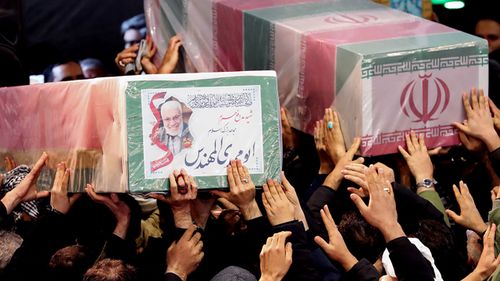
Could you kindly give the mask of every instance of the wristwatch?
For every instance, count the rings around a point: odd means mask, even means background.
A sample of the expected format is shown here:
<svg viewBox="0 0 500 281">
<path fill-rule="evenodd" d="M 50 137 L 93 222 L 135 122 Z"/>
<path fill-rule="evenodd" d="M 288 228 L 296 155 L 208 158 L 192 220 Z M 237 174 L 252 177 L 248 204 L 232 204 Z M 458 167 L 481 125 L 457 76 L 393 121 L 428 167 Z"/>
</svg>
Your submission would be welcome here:
<svg viewBox="0 0 500 281">
<path fill-rule="evenodd" d="M 423 187 L 426 188 L 430 188 L 438 183 L 437 181 L 433 179 L 426 178 L 422 180 L 424 181 L 419 182 L 416 184 L 417 188 Z"/>
</svg>

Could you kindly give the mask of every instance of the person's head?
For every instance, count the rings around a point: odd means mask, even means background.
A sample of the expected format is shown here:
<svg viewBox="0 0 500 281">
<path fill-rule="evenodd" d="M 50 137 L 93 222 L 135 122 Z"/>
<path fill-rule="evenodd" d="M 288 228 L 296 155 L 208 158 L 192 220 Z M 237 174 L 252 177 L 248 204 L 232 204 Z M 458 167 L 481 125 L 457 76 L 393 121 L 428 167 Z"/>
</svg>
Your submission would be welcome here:
<svg viewBox="0 0 500 281">
<path fill-rule="evenodd" d="M 493 51 L 500 50 L 500 23 L 498 20 L 491 18 L 485 18 L 479 20 L 476 25 L 475 30 L 476 35 L 482 37 L 488 41 L 489 53 L 492 53 Z"/>
<path fill-rule="evenodd" d="M 128 264 L 121 260 L 111 259 L 103 259 L 94 264 L 91 268 L 88 269 L 83 278 L 84 281 L 134 281 L 138 279 L 137 270 L 132 266 Z"/>
<path fill-rule="evenodd" d="M 81 69 L 80 64 L 74 61 L 67 61 L 67 62 L 59 64 L 52 65 L 47 68 L 44 72 L 44 78 L 45 82 L 55 82 L 75 80 L 83 79 L 85 78 Z"/>
<path fill-rule="evenodd" d="M 12 257 L 16 251 L 22 244 L 23 240 L 20 236 L 13 232 L 9 231 L 1 230 L 0 233 L 0 272 L 2 272 L 9 263 Z"/>
<path fill-rule="evenodd" d="M 53 254 L 49 263 L 49 274 L 52 280 L 81 280 L 81 277 L 85 272 L 91 265 L 93 261 L 88 255 L 86 250 L 83 246 L 77 245 L 71 245 L 58 250 L 57 252 Z"/>
<path fill-rule="evenodd" d="M 181 103 L 175 100 L 168 100 L 159 106 L 163 125 L 166 133 L 171 136 L 178 136 L 181 132 L 183 119 L 182 112 L 182 107 Z"/>
<path fill-rule="evenodd" d="M 381 256 L 385 247 L 385 243 L 382 235 L 380 231 L 368 223 L 361 215 L 358 211 L 350 211 L 342 215 L 338 228 L 350 252 L 358 259 L 365 258 L 373 263 Z"/>
<path fill-rule="evenodd" d="M 140 42 L 140 40 L 145 38 L 147 29 L 146 28 L 145 14 L 139 14 L 121 23 L 121 31 L 125 45 L 125 49 L 135 44 Z"/>
<path fill-rule="evenodd" d="M 106 71 L 104 66 L 100 60 L 93 58 L 86 58 L 88 59 L 81 60 L 80 63 L 81 68 L 84 75 L 86 79 L 106 76 Z"/>
</svg>

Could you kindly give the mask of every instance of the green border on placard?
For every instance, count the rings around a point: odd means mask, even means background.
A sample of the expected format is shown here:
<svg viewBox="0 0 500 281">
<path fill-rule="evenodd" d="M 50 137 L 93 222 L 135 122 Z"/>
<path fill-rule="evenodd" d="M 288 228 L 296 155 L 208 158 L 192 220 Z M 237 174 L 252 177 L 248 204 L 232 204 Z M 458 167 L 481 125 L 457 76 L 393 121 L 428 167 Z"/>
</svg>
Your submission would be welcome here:
<svg viewBox="0 0 500 281">
<path fill-rule="evenodd" d="M 253 182 L 258 186 L 262 185 L 267 178 L 278 179 L 281 168 L 282 150 L 280 116 L 276 77 L 266 76 L 241 76 L 237 77 L 229 77 L 181 81 L 154 80 L 146 81 L 129 81 L 125 92 L 126 98 L 126 109 L 128 160 L 128 180 L 129 192 L 137 192 L 168 191 L 168 179 L 144 179 L 144 158 L 141 109 L 141 89 L 155 89 L 197 87 L 235 86 L 254 85 L 259 85 L 261 89 L 261 103 L 263 127 L 264 167 L 264 173 L 251 175 Z M 196 178 L 199 189 L 219 189 L 228 187 L 226 176 L 205 176 Z"/>
</svg>

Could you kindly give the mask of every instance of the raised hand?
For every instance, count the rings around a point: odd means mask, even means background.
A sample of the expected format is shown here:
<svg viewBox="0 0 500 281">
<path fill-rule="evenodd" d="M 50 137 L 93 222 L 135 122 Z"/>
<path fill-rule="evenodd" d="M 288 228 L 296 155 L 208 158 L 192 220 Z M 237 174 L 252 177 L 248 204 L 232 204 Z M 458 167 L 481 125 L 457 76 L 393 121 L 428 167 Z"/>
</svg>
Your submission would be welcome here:
<svg viewBox="0 0 500 281">
<path fill-rule="evenodd" d="M 125 66 L 130 63 L 134 63 L 137 56 L 137 52 L 139 48 L 139 44 L 135 44 L 130 47 L 126 48 L 116 55 L 115 59 L 115 63 L 121 73 L 125 73 Z"/>
<path fill-rule="evenodd" d="M 158 73 L 163 74 L 173 73 L 174 72 L 178 62 L 179 58 L 179 50 L 182 45 L 182 43 L 181 39 L 179 35 L 175 35 L 169 39 L 168 48 L 165 54 L 161 65 L 159 69 Z"/>
<path fill-rule="evenodd" d="M 491 226 L 487 227 L 487 230 L 484 235 L 483 239 L 484 243 L 483 250 L 480 257 L 479 261 L 476 267 L 471 274 L 470 274 L 462 281 L 468 281 L 485 280 L 493 274 L 500 265 L 500 255 L 495 257 L 495 241 L 496 225 L 491 223 Z"/>
<path fill-rule="evenodd" d="M 238 207 L 242 214 L 245 220 L 249 220 L 258 217 L 262 215 L 255 200 L 256 189 L 254 183 L 253 183 L 247 168 L 242 164 L 240 160 L 231 160 L 230 164 L 227 168 L 227 176 L 229 187 L 229 192 L 217 191 L 212 191 L 212 194 L 216 195 L 229 201 Z"/>
<path fill-rule="evenodd" d="M 463 95 L 463 102 L 465 111 L 467 118 L 467 124 L 455 123 L 454 124 L 457 128 L 468 135 L 479 139 L 485 143 L 489 151 L 493 151 L 500 146 L 500 139 L 495 131 L 494 122 L 489 109 L 488 101 L 484 94 L 483 90 L 479 90 L 479 94 L 476 89 L 472 89 L 470 95 L 470 103 L 469 100 L 469 96 L 465 92 Z"/>
<path fill-rule="evenodd" d="M 189 175 L 183 168 L 180 172 L 176 170 L 171 174 L 169 175 L 170 191 L 170 196 L 166 197 L 164 194 L 156 193 L 149 193 L 148 196 L 169 204 L 172 210 L 174 217 L 175 225 L 180 228 L 187 228 L 192 224 L 191 207 L 191 202 L 197 198 L 197 184 L 193 177 Z"/>
<path fill-rule="evenodd" d="M 8 156 L 6 156 L 5 159 L 5 169 L 7 172 L 13 170 L 16 166 L 17 168 L 17 166 L 13 158 Z"/>
<path fill-rule="evenodd" d="M 318 154 L 320 162 L 319 174 L 323 174 L 331 172 L 334 166 L 332 161 L 330 157 L 326 152 L 325 138 L 324 135 L 325 135 L 323 121 L 324 120 L 316 121 L 314 129 L 314 137 L 316 150 Z"/>
<path fill-rule="evenodd" d="M 263 189 L 262 198 L 263 204 L 266 210 L 267 216 L 272 226 L 275 226 L 284 223 L 292 221 L 295 219 L 295 212 L 293 204 L 289 201 L 287 197 L 280 184 L 275 180 L 268 179 L 266 184 L 263 185 Z"/>
<path fill-rule="evenodd" d="M 351 163 L 356 163 L 361 164 L 364 162 L 364 158 L 359 158 L 353 161 L 352 160 L 355 154 L 359 148 L 361 142 L 360 138 L 355 138 L 353 143 L 347 152 L 346 152 L 339 158 L 333 171 L 328 175 L 323 183 L 323 185 L 328 187 L 336 191 L 341 182 L 343 177 L 342 170 L 344 170 L 345 166 Z"/>
<path fill-rule="evenodd" d="M 393 190 L 389 181 L 386 177 L 382 168 L 377 168 L 372 165 L 364 171 L 367 184 L 366 189 L 370 198 L 368 206 L 365 204 L 359 195 L 353 193 L 350 196 L 354 203 L 368 223 L 380 230 L 384 236 L 386 242 L 405 235 L 401 227 L 397 221 L 397 213 Z"/>
<path fill-rule="evenodd" d="M 399 145 L 398 148 L 400 152 L 404 158 L 411 172 L 415 178 L 416 182 L 421 182 L 425 179 L 433 179 L 433 166 L 432 162 L 428 153 L 423 134 L 421 134 L 417 137 L 414 131 L 411 131 L 411 133 L 406 135 L 407 151 Z"/>
<path fill-rule="evenodd" d="M 74 202 L 80 198 L 81 194 L 73 194 L 73 196 L 68 196 L 68 187 L 70 172 L 66 167 L 66 163 L 61 161 L 57 166 L 55 177 L 52 188 L 50 194 L 50 204 L 52 208 L 59 212 L 63 214 L 67 214 Z"/>
<path fill-rule="evenodd" d="M 367 184 L 364 171 L 368 168 L 362 164 L 352 162 L 346 165 L 344 170 L 342 170 L 345 179 L 349 180 L 357 184 L 359 188 L 352 187 L 348 187 L 347 190 L 351 192 L 356 194 L 361 197 L 368 197 L 367 188 L 368 182 Z M 386 179 L 391 183 L 395 182 L 395 177 L 394 170 L 384 164 L 380 162 L 376 162 L 373 166 L 383 173 Z"/>
<path fill-rule="evenodd" d="M 358 261 L 351 253 L 348 249 L 341 234 L 338 229 L 336 224 L 332 217 L 327 205 L 326 204 L 320 212 L 322 219 L 328 233 L 329 241 L 327 242 L 319 236 L 314 237 L 314 241 L 323 249 L 330 259 L 334 260 L 340 263 L 347 273 Z"/>
<path fill-rule="evenodd" d="M 45 197 L 49 195 L 49 191 L 38 191 L 35 185 L 40 172 L 48 158 L 48 154 L 44 152 L 35 164 L 31 170 L 21 182 L 13 189 L 5 194 L 1 201 L 5 206 L 8 214 L 10 214 L 12 211 L 19 203 L 33 200 Z"/>
<path fill-rule="evenodd" d="M 340 126 L 340 122 L 337 111 L 336 113 L 330 108 L 326 108 L 323 121 L 324 137 L 324 142 L 326 147 L 326 151 L 335 165 L 336 165 L 342 156 L 346 153 L 346 149 L 343 134 Z"/>
<path fill-rule="evenodd" d="M 459 184 L 460 188 L 460 192 L 456 185 L 453 185 L 453 189 L 458 203 L 460 207 L 460 215 L 457 215 L 454 211 L 450 210 L 445 210 L 446 214 L 450 217 L 457 223 L 467 228 L 472 230 L 480 235 L 487 229 L 487 226 L 482 219 L 476 207 L 473 199 L 466 184 L 461 181 Z"/>
<path fill-rule="evenodd" d="M 157 69 L 156 65 L 153 64 L 151 60 L 157 52 L 157 48 L 152 39 L 150 35 L 146 36 L 146 44 L 147 48 L 141 59 L 141 64 L 146 74 L 154 74 L 158 73 L 158 69 Z"/>
<path fill-rule="evenodd" d="M 286 178 L 284 173 L 282 170 L 281 174 L 281 178 L 282 182 L 283 190 L 286 196 L 289 201 L 293 205 L 295 212 L 294 211 L 294 216 L 295 218 L 303 223 L 306 230 L 307 231 L 309 227 L 304 213 L 302 208 L 298 197 L 294 187 L 292 186 Z"/>
<path fill-rule="evenodd" d="M 95 202 L 101 204 L 105 205 L 114 215 L 117 222 L 115 227 L 114 234 L 122 239 L 126 239 L 126 236 L 130 222 L 130 209 L 126 203 L 120 200 L 120 199 L 116 193 L 106 194 L 98 194 L 96 193 L 93 185 L 87 184 L 85 190 L 90 198 Z"/>
<path fill-rule="evenodd" d="M 203 248 L 203 243 L 201 240 L 201 234 L 198 232 L 195 233 L 196 227 L 192 225 L 184 232 L 182 237 L 176 242 L 174 241 L 167 251 L 167 268 L 166 272 L 173 273 L 185 281 L 190 273 L 192 273 L 198 266 L 202 260 L 204 255 Z"/>
<path fill-rule="evenodd" d="M 287 110 L 285 108 L 281 108 L 280 111 L 281 121 L 282 127 L 282 131 L 283 145 L 285 149 L 291 149 L 296 148 L 297 144 L 297 138 L 294 132 L 293 132 L 291 123 L 289 122 Z"/>
<path fill-rule="evenodd" d="M 273 236 L 268 238 L 266 244 L 262 248 L 260 256 L 261 281 L 279 281 L 286 275 L 292 263 L 292 246 L 291 242 L 286 242 L 286 238 L 290 236 L 292 233 L 288 231 L 284 231 L 274 234 Z"/>
</svg>

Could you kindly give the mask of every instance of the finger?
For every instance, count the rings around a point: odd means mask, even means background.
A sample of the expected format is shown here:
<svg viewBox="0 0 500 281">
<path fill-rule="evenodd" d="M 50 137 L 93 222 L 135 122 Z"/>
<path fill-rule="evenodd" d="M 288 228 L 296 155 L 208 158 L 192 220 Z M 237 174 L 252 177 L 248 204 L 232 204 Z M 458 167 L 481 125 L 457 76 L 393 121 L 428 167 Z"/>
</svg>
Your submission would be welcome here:
<svg viewBox="0 0 500 281">
<path fill-rule="evenodd" d="M 234 192 L 238 191 L 237 190 L 235 179 L 233 175 L 233 171 L 232 170 L 233 168 L 230 163 L 227 167 L 227 178 L 230 191 Z"/>
<path fill-rule="evenodd" d="M 291 191 L 294 190 L 294 187 L 290 184 L 285 175 L 284 171 L 280 171 L 282 172 L 280 173 L 283 186 L 284 186 L 287 191 Z"/>
<path fill-rule="evenodd" d="M 287 113 L 283 107 L 282 107 L 280 111 L 281 115 L 282 126 L 285 128 L 289 128 L 291 127 L 288 119 Z"/>
<path fill-rule="evenodd" d="M 448 209 L 444 211 L 446 212 L 445 213 L 452 219 L 456 222 L 458 223 L 460 220 L 460 216 L 453 211 Z"/>
<path fill-rule="evenodd" d="M 241 178 L 238 171 L 237 166 L 237 161 L 233 160 L 231 160 L 231 169 L 234 180 L 236 185 L 235 186 L 237 190 L 239 190 L 241 186 Z"/>
<path fill-rule="evenodd" d="M 348 187 L 347 190 L 352 193 L 356 194 L 361 197 L 365 197 L 365 195 L 362 188 L 360 188 Z"/>
<path fill-rule="evenodd" d="M 39 174 L 41 170 L 44 166 L 48 158 L 48 154 L 45 152 L 42 153 L 42 154 L 26 177 L 29 177 L 31 181 L 35 181 Z"/>
<path fill-rule="evenodd" d="M 453 124 L 458 130 L 459 128 L 459 133 L 462 132 L 469 135 L 471 132 L 469 128 L 463 124 L 462 123 L 454 122 Z"/>
<path fill-rule="evenodd" d="M 288 201 L 288 198 L 287 198 L 283 188 L 281 184 L 276 180 L 273 180 L 273 183 L 275 187 L 279 197 L 283 200 L 283 199 L 287 199 Z"/>
<path fill-rule="evenodd" d="M 179 238 L 179 243 L 181 243 L 181 241 L 186 242 L 190 241 L 193 236 L 194 232 L 196 231 L 196 227 L 193 225 L 191 225 L 184 233 L 180 239 Z"/>
<path fill-rule="evenodd" d="M 479 89 L 479 108 L 483 110 L 487 110 L 488 108 L 488 102 L 484 94 L 484 93 L 483 89 Z"/>
<path fill-rule="evenodd" d="M 221 198 L 218 199 L 226 199 L 226 201 L 229 197 L 229 193 L 227 192 L 222 191 L 218 190 L 214 190 L 210 191 L 210 193 Z"/>
<path fill-rule="evenodd" d="M 286 244 L 285 253 L 285 258 L 288 263 L 290 263 L 292 262 L 292 258 L 293 252 L 292 244 L 291 242 L 287 242 Z"/>
<path fill-rule="evenodd" d="M 473 88 L 472 90 L 471 88 L 471 97 L 472 109 L 474 110 L 478 110 L 479 108 L 479 99 L 477 89 Z"/>
<path fill-rule="evenodd" d="M 269 217 L 271 209 L 271 204 L 269 203 L 270 197 L 269 190 L 267 184 L 264 184 L 263 187 L 264 191 L 262 194 L 262 201 L 268 215 Z"/>
<path fill-rule="evenodd" d="M 61 184 L 63 177 L 64 173 L 64 169 L 62 166 L 62 162 L 56 165 L 56 171 L 51 191 L 56 192 L 61 192 Z"/>
<path fill-rule="evenodd" d="M 319 246 L 325 251 L 330 247 L 329 243 L 326 242 L 323 238 L 319 236 L 315 236 L 314 239 L 314 240 L 318 246 Z"/>
<path fill-rule="evenodd" d="M 467 93 L 465 91 L 462 95 L 462 98 L 465 112 L 467 117 L 472 113 L 472 109 L 469 101 L 469 97 Z"/>
<path fill-rule="evenodd" d="M 195 232 L 189 240 L 191 242 L 194 244 L 197 244 L 201 239 L 201 234 L 200 232 L 196 232 L 196 234 Z"/>
<path fill-rule="evenodd" d="M 285 245 L 287 237 L 290 237 L 292 233 L 289 231 L 283 231 L 276 234 L 275 234 L 277 242 L 276 242 L 278 247 L 285 247 Z"/>
<path fill-rule="evenodd" d="M 50 195 L 50 192 L 48 191 L 39 191 L 41 192 L 37 192 L 36 195 L 36 199 L 39 199 L 44 198 Z"/>
<path fill-rule="evenodd" d="M 321 211 L 320 209 L 320 214 L 323 222 L 327 231 L 330 241 L 334 238 L 334 233 L 336 229 L 336 226 L 331 217 L 328 217 L 325 212 L 323 208 Z"/>
<path fill-rule="evenodd" d="M 176 172 L 175 170 L 173 174 L 172 172 L 169 176 L 170 190 L 171 197 L 177 197 L 178 195 L 178 188 L 176 180 Z"/>
<path fill-rule="evenodd" d="M 365 177 L 361 178 L 356 176 L 350 175 L 344 175 L 344 177 L 345 179 L 350 181 L 354 183 L 360 187 L 363 188 L 367 189 L 368 185 L 367 181 L 363 178 Z"/>
<path fill-rule="evenodd" d="M 462 181 L 460 181 L 459 184 L 460 188 L 460 192 L 462 196 L 465 196 L 469 198 L 470 199 L 472 199 L 472 196 L 469 191 L 467 184 L 466 184 Z"/>
<path fill-rule="evenodd" d="M 415 132 L 413 130 L 410 132 L 410 136 L 412 147 L 413 147 L 413 151 L 417 151 L 419 147 L 419 143 Z"/>
<path fill-rule="evenodd" d="M 68 187 L 70 174 L 70 170 L 68 169 L 67 168 L 64 172 L 61 187 L 61 191 L 64 195 L 65 194 L 68 192 Z"/>
<path fill-rule="evenodd" d="M 237 163 L 237 167 L 238 173 L 240 177 L 246 178 L 246 174 L 244 168 L 244 167 L 241 162 L 241 160 L 237 160 L 236 163 Z"/>
<path fill-rule="evenodd" d="M 462 200 L 462 195 L 455 184 L 452 187 L 456 198 L 458 203 L 459 203 L 459 205 L 461 204 Z"/>
<path fill-rule="evenodd" d="M 191 194 L 197 195 L 198 185 L 196 181 L 192 176 L 188 175 L 187 177 L 188 181 L 188 185 L 190 186 L 190 190 Z"/>
<path fill-rule="evenodd" d="M 363 164 L 365 159 L 362 157 L 360 157 L 354 160 L 353 161 L 352 163 L 357 164 Z"/>
<path fill-rule="evenodd" d="M 420 151 L 422 151 L 426 152 L 427 150 L 425 142 L 424 134 L 419 134 L 418 138 L 419 148 L 420 146 Z"/>
<path fill-rule="evenodd" d="M 347 152 L 346 153 L 349 160 L 353 160 L 351 159 L 355 156 L 354 155 L 358 150 L 361 143 L 361 139 L 359 137 L 355 137 L 351 146 Z"/>
<path fill-rule="evenodd" d="M 74 193 L 69 199 L 70 205 L 72 205 L 83 195 L 80 193 Z"/>
<path fill-rule="evenodd" d="M 222 204 L 225 209 L 232 210 L 239 210 L 239 208 L 234 204 L 225 198 L 219 198 L 218 201 Z"/>
<path fill-rule="evenodd" d="M 353 202 L 356 206 L 362 215 L 363 214 L 368 210 L 366 209 L 368 208 L 366 205 L 361 198 L 361 197 L 356 194 L 350 194 L 350 197 Z"/>
<path fill-rule="evenodd" d="M 278 188 L 274 185 L 274 183 L 272 179 L 268 179 L 267 182 L 267 184 L 269 188 L 269 192 L 273 200 L 274 201 L 279 200 L 281 196 L 280 195 L 278 192 Z"/>
<path fill-rule="evenodd" d="M 407 150 L 410 155 L 413 154 L 414 148 L 412 143 L 411 140 L 410 134 L 406 133 L 408 134 L 405 134 L 406 143 L 407 147 Z"/>
</svg>

